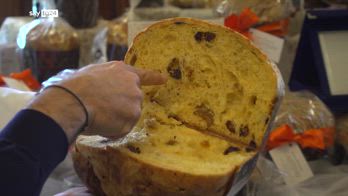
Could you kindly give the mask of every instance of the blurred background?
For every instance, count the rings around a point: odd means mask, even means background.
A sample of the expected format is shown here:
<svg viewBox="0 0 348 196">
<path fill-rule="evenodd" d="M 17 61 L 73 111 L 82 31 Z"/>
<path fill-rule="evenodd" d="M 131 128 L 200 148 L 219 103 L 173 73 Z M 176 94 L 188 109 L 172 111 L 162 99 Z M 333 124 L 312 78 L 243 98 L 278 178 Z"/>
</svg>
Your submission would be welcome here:
<svg viewBox="0 0 348 196">
<path fill-rule="evenodd" d="M 32 10 L 32 1 L 30 0 L 4 0 L 1 2 L 0 13 L 0 25 L 6 17 L 11 16 L 28 16 L 30 11 Z M 98 10 L 101 17 L 111 20 L 119 16 L 125 12 L 125 11 L 129 6 L 129 0 L 98 0 L 99 6 Z"/>
<path fill-rule="evenodd" d="M 69 72 L 61 72 L 68 69 L 76 69 L 92 63 L 100 63 L 113 60 L 122 60 L 134 36 L 141 30 L 159 20 L 174 17 L 191 17 L 219 24 L 238 32 L 251 41 L 267 55 L 272 63 L 278 67 L 284 81 L 286 92 L 282 103 L 271 128 L 271 136 L 264 151 L 260 156 L 257 167 L 250 180 L 239 195 L 307 195 L 348 195 L 348 155 L 348 57 L 348 0 L 31 0 L 1 0 L 0 12 L 0 89 L 4 87 L 25 91 L 39 91 L 43 82 L 59 73 L 61 76 Z M 314 177 L 299 182 L 294 186 L 289 186 L 284 179 L 292 173 L 279 169 L 271 155 L 271 151 L 291 142 L 298 143 L 302 154 L 314 173 Z M 52 195 L 71 187 L 81 185 L 73 169 L 69 155 L 50 177 L 43 190 L 42 195 Z M 10 105 L 2 105 L 9 99 L 6 93 L 0 92 L 0 128 L 4 125 L 14 112 Z M 13 108 L 19 109 L 17 105 L 23 101 L 14 102 Z M 10 108 L 6 112 L 3 108 Z M 23 99 L 19 95 L 18 100 Z"/>
</svg>

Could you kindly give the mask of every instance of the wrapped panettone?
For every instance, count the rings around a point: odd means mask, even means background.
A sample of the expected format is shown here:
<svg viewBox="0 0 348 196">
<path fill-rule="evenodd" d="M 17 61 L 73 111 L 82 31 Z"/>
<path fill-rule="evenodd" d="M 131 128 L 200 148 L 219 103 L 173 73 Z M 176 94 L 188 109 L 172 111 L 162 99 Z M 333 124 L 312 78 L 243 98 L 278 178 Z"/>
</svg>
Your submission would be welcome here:
<svg viewBox="0 0 348 196">
<path fill-rule="evenodd" d="M 314 160 L 322 157 L 332 150 L 329 149 L 333 147 L 335 138 L 335 120 L 333 115 L 327 107 L 319 98 L 309 91 L 300 91 L 296 92 L 286 92 L 282 103 L 276 116 L 267 146 L 269 150 L 279 146 L 285 143 L 295 142 L 299 144 L 307 160 Z"/>
<path fill-rule="evenodd" d="M 283 84 L 277 68 L 271 64 L 263 54 L 246 39 L 239 34 L 224 27 L 198 20 L 186 18 L 174 18 L 155 23 L 136 36 L 124 59 L 126 63 L 138 68 L 155 70 L 166 75 L 169 80 L 163 85 L 142 87 L 144 98 L 141 117 L 136 126 L 127 136 L 116 140 L 99 136 L 79 136 L 76 141 L 73 157 L 75 169 L 81 179 L 94 195 L 123 196 L 129 195 L 188 196 L 208 196 L 233 195 L 245 184 L 255 165 L 258 154 L 262 148 L 275 112 L 282 94 Z"/>
<path fill-rule="evenodd" d="M 277 21 L 288 17 L 294 10 L 293 5 L 291 0 L 236 0 L 229 0 L 227 6 L 224 1 L 221 4 L 219 9 L 221 9 L 222 8 L 224 12 L 227 12 L 227 14 L 236 13 L 240 13 L 246 8 L 250 8 L 260 19 L 260 24 L 264 23 Z M 222 10 L 217 11 L 221 13 Z"/>
<path fill-rule="evenodd" d="M 79 41 L 77 33 L 70 25 L 60 18 L 41 18 L 43 19 L 38 19 L 31 22 L 21 28 L 17 40 L 17 44 L 20 50 L 22 65 L 26 68 L 30 68 L 39 81 L 41 82 L 58 73 L 59 71 L 70 68 L 77 68 L 79 64 Z"/>
<path fill-rule="evenodd" d="M 128 42 L 127 44 L 128 38 L 128 21 L 126 17 L 121 17 L 121 18 L 111 21 L 108 26 L 107 37 L 107 58 L 109 61 L 114 60 L 123 60 L 128 48 Z"/>
</svg>

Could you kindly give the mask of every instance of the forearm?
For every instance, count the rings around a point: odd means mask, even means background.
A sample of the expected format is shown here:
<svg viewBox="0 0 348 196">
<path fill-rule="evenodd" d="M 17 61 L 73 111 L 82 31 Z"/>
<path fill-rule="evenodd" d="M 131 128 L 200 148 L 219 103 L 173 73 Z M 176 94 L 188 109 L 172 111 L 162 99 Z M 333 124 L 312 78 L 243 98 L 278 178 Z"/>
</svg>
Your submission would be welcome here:
<svg viewBox="0 0 348 196">
<path fill-rule="evenodd" d="M 32 110 L 23 110 L 18 113 L 0 133 L 0 171 L 1 175 L 0 182 L 0 195 L 39 195 L 42 186 L 48 176 L 52 171 L 66 156 L 68 149 L 68 143 L 67 138 L 61 128 L 54 120 L 38 111 Z"/>
<path fill-rule="evenodd" d="M 58 88 L 48 88 L 42 92 L 31 102 L 27 108 L 35 110 L 41 112 L 50 117 L 63 129 L 68 139 L 69 143 L 72 143 L 80 130 L 86 119 L 85 113 L 82 107 L 75 97 L 66 92 L 62 89 Z"/>
</svg>

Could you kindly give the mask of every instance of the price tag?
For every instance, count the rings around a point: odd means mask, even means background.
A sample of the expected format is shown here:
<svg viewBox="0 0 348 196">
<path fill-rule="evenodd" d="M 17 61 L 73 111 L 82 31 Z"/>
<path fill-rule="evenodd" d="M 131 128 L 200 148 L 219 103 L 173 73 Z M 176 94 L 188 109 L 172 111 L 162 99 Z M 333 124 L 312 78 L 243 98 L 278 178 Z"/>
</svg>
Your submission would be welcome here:
<svg viewBox="0 0 348 196">
<path fill-rule="evenodd" d="M 283 50 L 284 40 L 280 38 L 275 36 L 261 31 L 256 29 L 250 29 L 250 33 L 252 34 L 253 42 L 256 46 L 264 52 L 270 59 L 276 63 L 279 63 L 282 51 Z"/>
<path fill-rule="evenodd" d="M 284 172 L 284 179 L 286 183 L 287 184 L 291 186 L 299 183 L 313 176 L 313 173 L 306 160 L 300 148 L 297 143 L 289 143 L 276 148 L 271 150 L 270 154 L 274 162 L 278 168 L 283 174 Z"/>
</svg>

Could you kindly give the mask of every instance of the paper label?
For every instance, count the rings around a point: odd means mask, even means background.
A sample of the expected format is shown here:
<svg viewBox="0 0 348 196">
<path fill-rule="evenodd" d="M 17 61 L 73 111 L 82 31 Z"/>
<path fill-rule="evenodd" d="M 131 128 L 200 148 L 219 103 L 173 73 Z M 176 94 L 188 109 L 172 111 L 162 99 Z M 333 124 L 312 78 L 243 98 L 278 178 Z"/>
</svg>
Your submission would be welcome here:
<svg viewBox="0 0 348 196">
<path fill-rule="evenodd" d="M 284 40 L 280 38 L 270 34 L 263 32 L 259 30 L 255 29 L 251 28 L 253 29 L 250 29 L 250 33 L 252 34 L 253 42 L 256 46 L 264 52 L 270 59 L 276 63 L 279 63 L 282 51 L 283 50 Z"/>
<path fill-rule="evenodd" d="M 274 162 L 282 174 L 283 173 L 284 173 L 283 177 L 287 185 L 291 185 L 289 186 L 295 185 L 313 176 L 313 173 L 306 160 L 298 144 L 293 142 L 293 143 L 286 144 L 276 148 L 270 151 L 270 154 Z"/>
<path fill-rule="evenodd" d="M 7 77 L 2 77 L 2 78 L 8 87 L 11 88 L 18 90 L 25 91 L 31 91 L 31 89 L 23 82 L 22 81 Z"/>
</svg>

